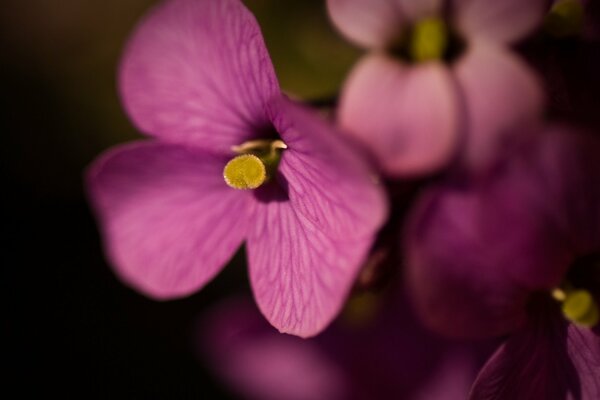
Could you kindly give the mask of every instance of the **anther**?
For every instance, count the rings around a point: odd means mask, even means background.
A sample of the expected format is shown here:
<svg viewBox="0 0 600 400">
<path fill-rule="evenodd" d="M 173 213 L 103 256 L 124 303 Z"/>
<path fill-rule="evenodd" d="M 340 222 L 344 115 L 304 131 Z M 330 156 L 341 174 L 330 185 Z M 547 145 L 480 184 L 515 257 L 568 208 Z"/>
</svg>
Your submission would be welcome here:
<svg viewBox="0 0 600 400">
<path fill-rule="evenodd" d="M 597 325 L 600 320 L 600 315 L 598 306 L 590 292 L 582 289 L 565 290 L 559 289 L 554 289 L 552 293 L 553 298 L 560 302 L 562 311 L 566 319 L 578 325 L 591 328 Z"/>
<path fill-rule="evenodd" d="M 224 181 L 232 188 L 245 190 L 258 188 L 270 179 L 275 173 L 281 158 L 281 152 L 288 147 L 282 140 L 252 140 L 237 146 L 233 146 L 231 150 L 239 154 L 227 163 L 223 171 Z"/>
<path fill-rule="evenodd" d="M 223 174 L 226 183 L 231 187 L 237 189 L 255 189 L 261 186 L 265 181 L 267 177 L 266 167 L 260 158 L 251 154 L 244 154 L 235 157 L 227 163 L 224 169 Z"/>
</svg>

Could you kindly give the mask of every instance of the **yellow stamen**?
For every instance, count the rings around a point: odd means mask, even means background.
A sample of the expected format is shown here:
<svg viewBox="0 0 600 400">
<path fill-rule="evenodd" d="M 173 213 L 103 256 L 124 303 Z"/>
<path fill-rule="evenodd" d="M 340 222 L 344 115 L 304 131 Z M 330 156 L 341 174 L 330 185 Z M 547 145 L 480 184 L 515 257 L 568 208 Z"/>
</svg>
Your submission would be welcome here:
<svg viewBox="0 0 600 400">
<path fill-rule="evenodd" d="M 580 33 L 583 26 L 584 18 L 584 13 L 583 6 L 579 0 L 561 0 L 556 2 L 546 16 L 544 23 L 545 30 L 550 34 L 556 37 L 563 37 L 574 36 Z"/>
<path fill-rule="evenodd" d="M 421 62 L 440 59 L 443 57 L 448 45 L 448 34 L 445 22 L 439 18 L 425 18 L 414 25 L 412 32 L 409 49 L 411 58 L 416 61 Z"/>
<path fill-rule="evenodd" d="M 252 154 L 243 154 L 237 156 L 228 162 L 224 168 L 223 175 L 226 183 L 231 187 L 237 189 L 254 189 L 259 187 L 266 181 L 267 173 L 265 165 L 260 158 Z"/>
<path fill-rule="evenodd" d="M 582 326 L 591 328 L 598 324 L 600 317 L 598 306 L 594 300 L 593 296 L 587 290 L 580 289 L 564 292 L 564 300 L 557 299 L 562 302 L 561 308 L 565 318 L 574 323 Z"/>
<path fill-rule="evenodd" d="M 551 294 L 554 299 L 560 302 L 563 302 L 566 298 L 566 293 L 561 289 L 557 288 L 553 290 Z"/>
<path fill-rule="evenodd" d="M 274 175 L 281 158 L 281 152 L 288 147 L 282 140 L 252 140 L 244 143 L 238 146 L 233 146 L 231 150 L 239 154 L 227 163 L 224 169 L 223 174 L 226 183 L 231 187 L 237 189 L 256 189 L 262 185 Z"/>
</svg>

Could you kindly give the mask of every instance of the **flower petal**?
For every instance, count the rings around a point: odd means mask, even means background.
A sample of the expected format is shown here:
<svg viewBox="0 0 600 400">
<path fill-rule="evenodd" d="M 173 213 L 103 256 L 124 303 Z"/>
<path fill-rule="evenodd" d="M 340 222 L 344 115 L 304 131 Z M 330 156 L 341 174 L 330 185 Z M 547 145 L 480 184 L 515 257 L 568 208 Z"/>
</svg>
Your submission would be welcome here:
<svg viewBox="0 0 600 400">
<path fill-rule="evenodd" d="M 353 306 L 346 308 L 344 315 L 322 334 L 316 338 L 307 340 L 277 333 L 261 316 L 255 306 L 244 299 L 231 299 L 216 307 L 198 321 L 201 357 L 208 358 L 208 365 L 231 387 L 245 397 L 261 399 L 346 399 L 351 400 L 396 398 L 400 392 L 403 399 L 465 399 L 484 356 L 490 355 L 487 346 L 470 346 L 441 339 L 417 323 L 405 299 L 377 297 L 371 293 L 368 297 L 376 303 L 363 320 L 351 319 Z"/>
<path fill-rule="evenodd" d="M 481 219 L 481 203 L 486 200 L 473 193 L 458 187 L 441 187 L 431 189 L 423 196 L 410 217 L 405 235 L 406 273 L 409 287 L 417 308 L 425 323 L 443 334 L 464 337 L 492 337 L 512 331 L 523 323 L 526 317 L 524 309 L 528 296 L 527 291 L 510 280 L 503 271 L 506 262 L 524 263 L 517 246 L 508 246 L 503 241 L 512 237 L 495 236 L 493 228 L 486 231 L 485 219 Z"/>
<path fill-rule="evenodd" d="M 545 0 L 453 0 L 456 14 L 456 24 L 467 38 L 483 39 L 499 43 L 506 43 L 520 39 L 535 29 L 542 21 L 547 5 Z"/>
<path fill-rule="evenodd" d="M 211 366 L 226 383 L 244 397 L 269 400 L 289 399 L 294 400 L 331 400 L 348 398 L 346 379 L 341 368 L 315 342 L 277 333 L 264 320 L 252 302 L 245 299 L 232 299 L 212 310 L 208 316 L 202 319 L 202 355 L 208 356 Z"/>
<path fill-rule="evenodd" d="M 125 51 L 120 70 L 120 90 L 124 104 L 130 116 L 142 132 L 170 140 L 191 142 L 209 149 L 226 150 L 250 137 L 268 121 L 264 111 L 266 102 L 279 92 L 277 80 L 257 22 L 239 0 L 169 0 L 157 6 L 139 24 Z"/>
<path fill-rule="evenodd" d="M 445 67 L 437 63 L 430 63 L 415 67 L 411 67 L 391 58 L 381 55 L 371 55 L 357 65 L 346 82 L 340 99 L 339 118 L 341 126 L 371 151 L 387 174 L 395 176 L 417 175 L 431 172 L 441 167 L 448 162 L 455 152 L 458 141 L 458 103 L 452 77 Z"/>
<path fill-rule="evenodd" d="M 384 48 L 402 32 L 404 18 L 402 14 L 397 0 L 327 0 L 327 5 L 330 17 L 337 28 L 350 40 L 361 46 L 369 48 Z"/>
<path fill-rule="evenodd" d="M 497 148 L 506 138 L 508 132 L 516 132 L 514 127 L 520 127 L 522 131 L 536 124 L 540 119 L 544 103 L 541 86 L 535 74 L 518 58 L 502 48 L 490 46 L 482 42 L 471 43 L 466 55 L 455 65 L 455 73 L 462 91 L 467 115 L 468 135 L 466 153 L 467 162 L 474 168 L 482 168 L 493 156 Z"/>
<path fill-rule="evenodd" d="M 435 16 L 440 13 L 441 13 L 443 5 L 443 0 L 395 0 L 400 3 L 401 9 L 408 18 L 413 21 L 423 18 Z"/>
<path fill-rule="evenodd" d="M 526 328 L 510 337 L 490 359 L 480 373 L 474 385 L 470 398 L 474 400 L 527 399 L 573 399 L 590 400 L 600 398 L 600 337 L 590 329 L 578 327 L 563 320 L 558 310 L 554 308 L 554 315 L 539 315 Z"/>
<path fill-rule="evenodd" d="M 387 204 L 384 190 L 375 173 L 358 147 L 354 147 L 345 136 L 336 131 L 315 113 L 290 101 L 284 99 L 272 103 L 273 122 L 288 147 L 284 153 L 278 169 L 285 180 L 287 193 L 292 206 L 301 218 L 305 218 L 325 234 L 336 240 L 351 241 L 361 238 L 371 238 L 384 222 L 387 216 Z"/>
<path fill-rule="evenodd" d="M 523 319 L 528 293 L 551 290 L 561 284 L 568 269 L 576 257 L 597 250 L 600 245 L 600 142 L 591 137 L 557 128 L 549 128 L 542 134 L 531 137 L 516 146 L 485 180 L 465 185 L 448 184 L 432 189 L 415 210 L 405 237 L 407 247 L 408 275 L 417 303 L 430 324 L 441 330 L 459 334 L 489 335 L 506 333 L 516 328 Z"/>
<path fill-rule="evenodd" d="M 223 267 L 241 244 L 247 232 L 249 207 L 251 199 L 247 194 L 230 188 L 223 181 L 222 170 L 226 160 L 196 149 L 155 142 L 138 142 L 111 150 L 94 163 L 88 175 L 89 193 L 102 228 L 107 255 L 117 273 L 133 287 L 154 298 L 161 299 L 185 296 L 201 288 Z"/>
<path fill-rule="evenodd" d="M 573 254 L 582 256 L 600 250 L 600 139 L 594 135 L 588 134 L 563 126 L 553 126 L 546 129 L 542 138 L 530 144 L 525 155 L 520 158 L 536 166 L 535 173 L 526 184 L 532 187 L 538 182 L 539 196 L 545 204 L 549 219 L 555 221 L 557 236 L 561 234 L 563 245 Z M 545 273 L 548 274 L 547 267 Z"/>
<path fill-rule="evenodd" d="M 260 202 L 256 213 L 254 230 L 250 233 L 247 246 L 251 283 L 255 297 L 261 311 L 273 326 L 282 332 L 307 337 L 318 334 L 330 323 L 339 312 L 350 290 L 360 268 L 372 244 L 374 237 L 347 242 L 336 241 L 299 213 L 290 201 L 278 199 L 267 202 Z"/>
</svg>

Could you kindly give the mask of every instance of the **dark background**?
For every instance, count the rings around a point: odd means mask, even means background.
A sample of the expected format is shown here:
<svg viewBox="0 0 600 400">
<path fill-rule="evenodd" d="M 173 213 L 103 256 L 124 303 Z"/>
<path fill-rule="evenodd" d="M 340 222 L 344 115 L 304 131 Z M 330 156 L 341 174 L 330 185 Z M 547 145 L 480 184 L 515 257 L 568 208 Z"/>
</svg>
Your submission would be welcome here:
<svg viewBox="0 0 600 400">
<path fill-rule="evenodd" d="M 100 239 L 84 195 L 83 170 L 102 151 L 115 144 L 140 138 L 121 109 L 115 86 L 115 74 L 122 47 L 136 20 L 154 3 L 148 0 L 1 0 L 0 5 L 0 110 L 2 181 L 2 258 L 3 334 L 3 397 L 20 398 L 52 394 L 82 398 L 232 398 L 232 394 L 217 382 L 195 350 L 199 317 L 209 306 L 233 291 L 249 291 L 242 257 L 203 290 L 188 299 L 161 303 L 147 299 L 117 281 L 103 257 Z M 323 1 L 254 0 L 246 2 L 260 20 L 283 87 L 292 94 L 315 99 L 333 94 L 358 52 L 339 40 L 327 23 Z"/>
</svg>

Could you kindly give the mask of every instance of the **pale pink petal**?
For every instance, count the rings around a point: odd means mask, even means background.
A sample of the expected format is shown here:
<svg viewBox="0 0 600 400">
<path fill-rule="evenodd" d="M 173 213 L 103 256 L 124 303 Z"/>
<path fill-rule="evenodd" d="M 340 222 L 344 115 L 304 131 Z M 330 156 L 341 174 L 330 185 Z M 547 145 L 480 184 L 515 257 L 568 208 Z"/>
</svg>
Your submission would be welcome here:
<svg viewBox="0 0 600 400">
<path fill-rule="evenodd" d="M 547 7 L 547 0 L 452 0 L 456 17 L 455 22 L 463 35 L 470 39 L 474 38 L 487 40 L 499 43 L 511 42 L 522 38 L 536 28 L 541 22 Z"/>
<path fill-rule="evenodd" d="M 134 33 L 125 51 L 120 70 L 120 91 L 127 111 L 140 130 L 147 134 L 171 140 L 190 142 L 211 149 L 229 149 L 231 145 L 240 144 L 269 122 L 264 111 L 266 101 L 279 92 L 278 83 L 258 25 L 255 19 L 239 0 L 169 0 L 155 7 L 141 22 Z"/>
<path fill-rule="evenodd" d="M 399 0 L 327 0 L 327 6 L 330 17 L 336 27 L 350 40 L 361 46 L 369 48 L 384 48 L 402 34 L 404 19 L 399 6 Z"/>
<path fill-rule="evenodd" d="M 453 81 L 448 69 L 437 63 L 429 63 L 414 67 L 409 66 L 391 58 L 381 55 L 373 55 L 366 58 L 355 67 L 345 85 L 340 99 L 339 120 L 342 127 L 371 151 L 386 173 L 393 176 L 403 176 L 429 173 L 445 165 L 455 153 L 458 141 L 458 114 L 459 106 Z"/>
<path fill-rule="evenodd" d="M 524 62 L 506 50 L 480 42 L 471 43 L 465 55 L 455 66 L 455 73 L 464 97 L 468 134 L 465 157 L 469 165 L 476 168 L 481 167 L 493 157 L 497 149 L 506 139 L 508 134 L 530 130 L 539 123 L 544 105 L 543 91 L 536 75 Z"/>
<path fill-rule="evenodd" d="M 289 148 L 284 152 L 279 168 L 281 175 L 285 178 L 288 197 L 299 217 L 307 219 L 332 239 L 350 241 L 360 238 L 371 238 L 387 218 L 387 205 L 385 194 L 376 174 L 358 148 L 352 146 L 347 137 L 335 130 L 315 113 L 284 99 L 273 103 L 273 122 Z"/>
<path fill-rule="evenodd" d="M 256 300 L 261 311 L 272 325 L 282 332 L 307 337 L 318 334 L 333 320 L 340 310 L 363 262 L 372 244 L 373 238 L 367 238 L 350 242 L 335 241 L 316 226 L 300 215 L 289 201 L 280 199 L 268 201 L 259 202 L 253 229 L 248 239 L 247 248 L 251 283 Z"/>
<path fill-rule="evenodd" d="M 442 9 L 444 0 L 394 0 L 399 3 L 402 11 L 411 21 L 415 21 L 422 18 L 432 17 L 439 16 L 443 10 Z"/>
<path fill-rule="evenodd" d="M 111 150 L 94 163 L 88 175 L 88 184 L 90 197 L 101 226 L 108 259 L 120 277 L 133 287 L 154 298 L 161 299 L 185 296 L 201 288 L 224 266 L 241 244 L 247 232 L 252 198 L 246 193 L 229 188 L 223 180 L 222 170 L 227 160 L 196 149 L 155 142 L 138 142 Z"/>
</svg>

